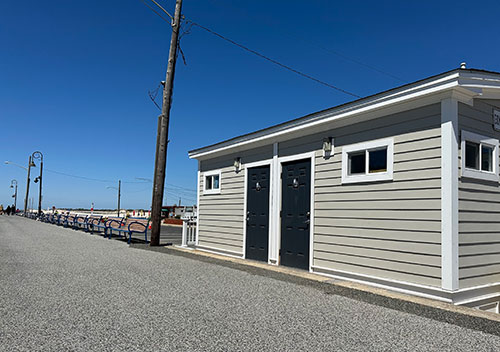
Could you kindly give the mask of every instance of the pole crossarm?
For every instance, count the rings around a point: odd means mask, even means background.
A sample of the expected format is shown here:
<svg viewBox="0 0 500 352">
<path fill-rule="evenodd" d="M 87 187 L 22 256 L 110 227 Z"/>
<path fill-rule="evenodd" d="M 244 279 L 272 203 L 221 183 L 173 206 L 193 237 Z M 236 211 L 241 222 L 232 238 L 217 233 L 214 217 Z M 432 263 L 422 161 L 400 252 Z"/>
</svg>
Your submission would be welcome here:
<svg viewBox="0 0 500 352">
<path fill-rule="evenodd" d="M 152 2 L 159 8 L 168 16 L 169 16 L 172 21 L 174 21 L 174 17 L 162 7 L 159 3 L 154 0 L 151 0 L 151 2 Z"/>
</svg>

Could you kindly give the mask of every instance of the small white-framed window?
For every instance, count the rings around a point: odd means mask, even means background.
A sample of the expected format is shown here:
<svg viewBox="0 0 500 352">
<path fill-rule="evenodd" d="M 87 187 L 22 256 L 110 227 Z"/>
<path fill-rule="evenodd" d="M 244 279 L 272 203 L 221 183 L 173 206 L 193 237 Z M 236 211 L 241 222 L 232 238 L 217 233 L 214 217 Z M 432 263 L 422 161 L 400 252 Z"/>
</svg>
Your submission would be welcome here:
<svg viewBox="0 0 500 352">
<path fill-rule="evenodd" d="M 497 139 L 462 130 L 461 135 L 461 163 L 462 177 L 479 179 L 498 182 L 499 180 L 499 142 Z"/>
<path fill-rule="evenodd" d="M 393 180 L 393 162 L 394 142 L 392 137 L 384 139 L 350 145 L 342 147 L 342 183 L 372 182 L 376 181 Z"/>
<path fill-rule="evenodd" d="M 220 193 L 221 189 L 221 171 L 219 170 L 214 170 L 216 171 L 205 172 L 204 175 L 204 194 L 216 194 Z"/>
</svg>

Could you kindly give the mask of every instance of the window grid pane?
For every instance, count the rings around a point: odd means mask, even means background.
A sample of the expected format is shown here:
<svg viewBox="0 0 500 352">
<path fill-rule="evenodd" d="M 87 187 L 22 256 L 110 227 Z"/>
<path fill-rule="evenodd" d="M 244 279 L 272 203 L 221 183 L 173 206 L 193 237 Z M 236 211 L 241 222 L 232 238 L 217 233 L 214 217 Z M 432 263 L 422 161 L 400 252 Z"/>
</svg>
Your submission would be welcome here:
<svg viewBox="0 0 500 352">
<path fill-rule="evenodd" d="M 349 175 L 360 174 L 365 174 L 366 164 L 366 151 L 363 151 L 359 152 L 350 153 L 348 156 L 349 165 L 348 168 Z"/>
<path fill-rule="evenodd" d="M 465 167 L 471 169 L 479 170 L 479 148 L 480 148 L 479 144 L 472 142 L 466 141 L 465 152 Z"/>
<path fill-rule="evenodd" d="M 481 170 L 484 171 L 493 172 L 493 148 L 489 146 L 483 145 L 481 145 Z"/>
<path fill-rule="evenodd" d="M 368 152 L 369 156 L 369 173 L 387 172 L 387 148 L 383 148 L 383 149 L 372 150 Z"/>
<path fill-rule="evenodd" d="M 213 189 L 219 189 L 219 175 L 214 175 L 213 178 Z"/>
<path fill-rule="evenodd" d="M 206 179 L 206 184 L 205 189 L 207 190 L 211 190 L 212 188 L 212 176 L 207 176 Z"/>
</svg>

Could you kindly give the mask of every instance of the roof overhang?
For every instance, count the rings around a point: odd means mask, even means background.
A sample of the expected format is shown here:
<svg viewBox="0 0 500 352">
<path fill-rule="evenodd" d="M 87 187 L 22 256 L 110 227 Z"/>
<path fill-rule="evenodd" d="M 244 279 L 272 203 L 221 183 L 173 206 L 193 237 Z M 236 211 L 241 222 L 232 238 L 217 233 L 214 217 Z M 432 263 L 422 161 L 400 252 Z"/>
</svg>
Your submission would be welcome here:
<svg viewBox="0 0 500 352">
<path fill-rule="evenodd" d="M 493 99 L 500 99 L 500 73 L 477 70 L 457 69 L 413 83 L 396 88 L 329 109 L 318 112 L 287 122 L 212 145 L 190 151 L 189 158 L 201 160 L 260 146 L 267 145 L 300 136 L 323 131 L 328 124 L 342 120 L 347 124 L 373 119 L 386 115 L 438 102 L 446 98 L 451 97 L 471 106 L 474 98 Z"/>
</svg>

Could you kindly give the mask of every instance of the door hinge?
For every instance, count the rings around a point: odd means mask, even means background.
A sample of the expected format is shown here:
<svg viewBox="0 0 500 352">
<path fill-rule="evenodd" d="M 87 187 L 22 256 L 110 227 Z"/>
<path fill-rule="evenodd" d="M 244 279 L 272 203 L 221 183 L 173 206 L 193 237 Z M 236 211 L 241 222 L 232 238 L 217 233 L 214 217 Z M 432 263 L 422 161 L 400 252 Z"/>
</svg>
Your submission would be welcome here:
<svg viewBox="0 0 500 352">
<path fill-rule="evenodd" d="M 280 209 L 280 217 L 282 217 L 282 211 Z"/>
</svg>

